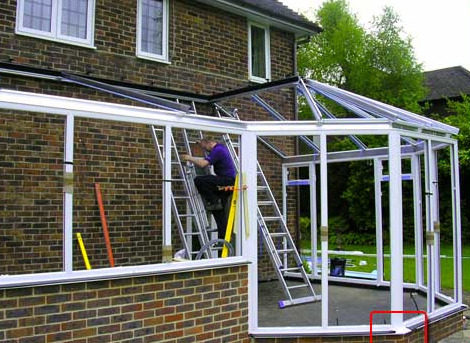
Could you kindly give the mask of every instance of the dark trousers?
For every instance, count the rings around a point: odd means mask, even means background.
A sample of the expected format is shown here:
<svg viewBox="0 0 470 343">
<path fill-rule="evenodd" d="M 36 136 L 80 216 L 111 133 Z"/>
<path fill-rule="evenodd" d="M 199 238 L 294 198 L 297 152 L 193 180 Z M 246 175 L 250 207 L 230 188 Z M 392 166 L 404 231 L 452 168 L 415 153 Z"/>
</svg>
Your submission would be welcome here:
<svg viewBox="0 0 470 343">
<path fill-rule="evenodd" d="M 198 176 L 194 179 L 195 185 L 205 202 L 216 203 L 220 198 L 223 208 L 222 210 L 211 211 L 217 225 L 218 235 L 219 238 L 224 239 L 228 218 L 225 208 L 227 204 L 227 201 L 232 192 L 228 191 L 220 191 L 217 187 L 224 186 L 234 186 L 235 179 L 231 177 L 210 175 L 206 175 L 202 176 Z"/>
</svg>

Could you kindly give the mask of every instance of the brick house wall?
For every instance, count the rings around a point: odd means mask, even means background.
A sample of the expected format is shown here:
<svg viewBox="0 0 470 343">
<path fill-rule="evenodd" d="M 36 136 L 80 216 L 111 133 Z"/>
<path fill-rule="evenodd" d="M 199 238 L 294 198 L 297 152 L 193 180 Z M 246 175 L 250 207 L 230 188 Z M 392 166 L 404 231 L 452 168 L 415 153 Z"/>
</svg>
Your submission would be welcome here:
<svg viewBox="0 0 470 343">
<path fill-rule="evenodd" d="M 169 54 L 171 65 L 136 58 L 136 0 L 96 0 L 94 49 L 55 42 L 15 34 L 16 0 L 7 0 L 0 14 L 0 61 L 46 69 L 65 71 L 106 79 L 208 95 L 248 85 L 248 55 L 247 19 L 202 4 L 184 0 L 171 0 L 169 8 Z M 92 187 L 94 182 L 101 183 L 106 212 L 114 233 L 113 250 L 120 265 L 159 262 L 160 233 L 155 230 L 161 225 L 161 185 L 151 180 L 158 179 L 159 169 L 148 128 L 81 120 L 76 120 L 74 228 L 81 231 L 93 266 L 107 267 L 106 252 L 103 242 L 99 217 Z M 7 201 L 2 204 L 2 210 L 6 215 L 0 230 L 11 241 L 0 247 L 1 256 L 14 256 L 21 249 L 21 258 L 7 258 L 13 264 L 0 267 L 9 273 L 60 270 L 61 238 L 61 210 L 39 223 L 34 223 L 34 213 L 45 213 L 52 202 L 59 209 L 62 168 L 60 153 L 48 165 L 41 161 L 34 167 L 37 171 L 44 167 L 55 170 L 55 174 L 43 176 L 52 185 L 54 198 L 46 202 L 36 201 L 25 210 L 25 219 L 13 226 L 29 237 L 33 237 L 31 226 L 46 230 L 51 237 L 43 241 L 52 251 L 38 253 L 42 249 L 34 239 L 29 239 L 30 247 L 11 231 L 13 217 L 23 217 L 21 212 L 14 212 L 15 202 Z M 132 102 L 79 86 L 51 81 L 0 74 L 0 86 L 9 89 L 95 100 L 131 104 Z M 280 79 L 294 74 L 294 35 L 271 27 L 270 32 L 271 42 L 272 79 Z M 265 98 L 289 119 L 295 118 L 294 92 L 283 90 L 266 93 Z M 270 185 L 281 185 L 280 159 L 260 145 L 260 163 L 265 166 Z M 238 100 L 229 104 L 238 108 L 242 119 L 266 120 L 270 117 L 250 101 Z M 49 153 L 45 145 L 62 149 L 63 126 L 45 130 L 57 130 L 57 135 L 42 136 L 40 149 L 46 157 Z M 16 147 L 15 128 L 7 125 L 1 131 L 9 141 L 3 143 L 13 155 Z M 260 256 L 260 279 L 273 274 L 269 258 Z M 18 147 L 18 154 L 33 156 L 37 153 L 33 137 L 31 142 L 24 142 L 29 148 Z M 18 166 L 11 160 L 4 167 L 3 180 L 7 184 L 9 175 L 18 171 Z M 286 152 L 294 153 L 294 142 L 290 139 L 276 139 Z M 34 117 L 14 116 L 21 119 L 25 129 L 36 130 Z M 19 194 L 38 194 L 41 190 L 29 191 L 23 188 L 24 182 L 9 190 Z M 44 258 L 41 269 L 36 263 L 25 267 L 23 262 L 39 258 Z M 74 252 L 76 267 L 83 267 L 78 250 Z M 140 155 L 135 163 L 129 163 L 128 158 L 135 159 L 136 152 Z M 280 187 L 275 189 L 276 198 L 281 199 Z M 21 247 L 11 252 L 16 243 Z M 123 140 L 124 135 L 134 142 Z M 37 178 L 33 182 L 40 183 L 41 179 Z M 295 212 L 289 218 L 295 219 Z"/>
</svg>

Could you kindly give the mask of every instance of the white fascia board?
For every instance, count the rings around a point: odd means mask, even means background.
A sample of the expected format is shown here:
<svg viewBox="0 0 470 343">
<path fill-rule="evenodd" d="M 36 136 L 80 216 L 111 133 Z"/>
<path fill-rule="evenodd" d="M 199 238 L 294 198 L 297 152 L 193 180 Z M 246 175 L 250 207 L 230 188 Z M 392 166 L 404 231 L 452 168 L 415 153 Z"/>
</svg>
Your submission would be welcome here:
<svg viewBox="0 0 470 343">
<path fill-rule="evenodd" d="M 192 261 L 166 263 L 147 265 L 131 266 L 86 270 L 74 271 L 70 273 L 62 272 L 55 272 L 13 275 L 0 275 L 0 289 L 5 288 L 26 287 L 52 284 L 85 282 L 130 277 L 137 277 L 151 275 L 156 275 L 212 269 L 217 268 L 237 266 L 250 264 L 251 262 L 245 258 L 241 257 L 231 257 L 222 259 L 208 259 Z"/>
<path fill-rule="evenodd" d="M 199 0 L 197 1 L 220 9 L 225 11 L 245 17 L 250 20 L 260 23 L 267 24 L 275 27 L 289 32 L 293 32 L 297 38 L 310 36 L 319 32 L 307 29 L 293 23 L 258 12 L 252 9 L 249 9 L 239 5 L 237 5 L 229 1 L 221 0 Z"/>
<path fill-rule="evenodd" d="M 383 119 L 325 119 L 321 121 L 298 121 L 292 122 L 288 121 L 278 122 L 265 122 L 267 121 L 246 122 L 248 130 L 256 132 L 260 136 L 275 136 L 318 135 L 322 133 L 329 135 L 386 135 L 393 129 L 392 124 L 389 120 Z"/>
<path fill-rule="evenodd" d="M 183 112 L 139 107 L 63 97 L 0 89 L 0 108 L 24 111 L 28 111 L 62 115 L 66 115 L 71 113 L 79 117 L 118 121 L 149 125 L 163 126 L 167 125 L 181 128 L 228 133 L 238 134 L 246 128 L 246 124 L 240 120 L 213 117 L 201 115 L 189 115 Z"/>
</svg>

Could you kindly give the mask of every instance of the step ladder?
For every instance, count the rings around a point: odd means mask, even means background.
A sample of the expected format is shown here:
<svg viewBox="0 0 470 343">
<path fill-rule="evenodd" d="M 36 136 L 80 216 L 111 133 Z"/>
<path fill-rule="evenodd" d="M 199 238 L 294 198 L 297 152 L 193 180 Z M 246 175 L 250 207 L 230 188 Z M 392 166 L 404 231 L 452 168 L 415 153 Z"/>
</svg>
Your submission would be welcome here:
<svg viewBox="0 0 470 343">
<path fill-rule="evenodd" d="M 209 242 L 208 231 L 205 229 L 209 227 L 206 213 L 200 196 L 194 184 L 194 178 L 196 174 L 194 166 L 181 161 L 178 147 L 187 154 L 191 154 L 190 143 L 186 130 L 182 129 L 178 134 L 179 138 L 183 141 L 175 141 L 175 132 L 171 133 L 171 186 L 171 206 L 173 215 L 180 237 L 188 259 L 193 259 L 198 253 L 200 248 L 206 246 Z M 164 129 L 151 126 L 151 132 L 153 140 L 157 153 L 157 158 L 163 169 L 164 162 L 164 146 L 163 141 Z M 206 249 L 203 256 L 207 258 L 212 258 L 212 249 Z M 197 250 L 193 250 L 194 239 L 198 245 Z"/>
<path fill-rule="evenodd" d="M 296 248 L 283 216 L 282 215 L 269 185 L 260 165 L 258 161 L 257 166 L 257 187 L 258 197 L 257 216 L 258 226 L 270 258 L 287 299 L 278 302 L 279 308 L 284 308 L 288 306 L 320 301 L 322 296 L 316 294 L 306 272 L 299 254 Z M 224 141 L 228 148 L 238 171 L 238 155 L 235 149 L 238 144 L 233 144 L 228 133 L 224 137 Z M 215 104 L 216 111 L 219 117 L 230 117 L 239 120 L 237 113 L 228 111 L 218 104 Z M 302 282 L 293 282 L 288 279 L 288 273 L 297 273 L 301 275 Z"/>
</svg>

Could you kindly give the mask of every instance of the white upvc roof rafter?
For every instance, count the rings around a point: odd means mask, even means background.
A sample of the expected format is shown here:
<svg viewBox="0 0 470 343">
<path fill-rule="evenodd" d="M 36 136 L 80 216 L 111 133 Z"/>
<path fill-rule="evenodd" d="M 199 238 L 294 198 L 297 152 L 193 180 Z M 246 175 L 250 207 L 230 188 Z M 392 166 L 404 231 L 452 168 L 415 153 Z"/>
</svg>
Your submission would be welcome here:
<svg viewBox="0 0 470 343">
<path fill-rule="evenodd" d="M 377 117 L 386 118 L 393 121 L 401 121 L 413 125 L 417 125 L 422 127 L 428 129 L 449 134 L 457 134 L 460 130 L 457 128 L 431 119 L 390 105 L 359 95 L 352 93 L 348 91 L 331 86 L 312 80 L 306 80 L 307 83 L 311 88 L 328 97 L 331 96 L 331 100 L 339 99 L 349 105 L 352 105 L 364 111 Z"/>
</svg>

